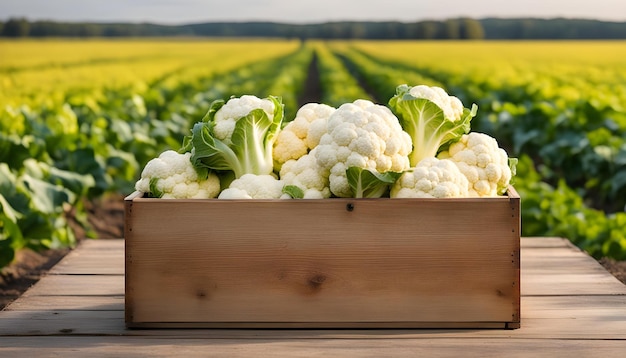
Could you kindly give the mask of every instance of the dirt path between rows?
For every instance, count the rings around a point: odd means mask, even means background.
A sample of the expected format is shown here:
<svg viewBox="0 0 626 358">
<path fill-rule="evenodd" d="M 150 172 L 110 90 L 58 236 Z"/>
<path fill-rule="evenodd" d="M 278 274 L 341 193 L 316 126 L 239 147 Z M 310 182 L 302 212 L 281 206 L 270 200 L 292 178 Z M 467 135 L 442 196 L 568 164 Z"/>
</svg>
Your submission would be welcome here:
<svg viewBox="0 0 626 358">
<path fill-rule="evenodd" d="M 318 64 L 318 56 L 314 53 L 308 69 L 307 78 L 305 82 L 304 88 L 299 98 L 298 103 L 299 107 L 307 103 L 322 103 L 322 89 L 320 80 L 320 76 Z"/>
</svg>

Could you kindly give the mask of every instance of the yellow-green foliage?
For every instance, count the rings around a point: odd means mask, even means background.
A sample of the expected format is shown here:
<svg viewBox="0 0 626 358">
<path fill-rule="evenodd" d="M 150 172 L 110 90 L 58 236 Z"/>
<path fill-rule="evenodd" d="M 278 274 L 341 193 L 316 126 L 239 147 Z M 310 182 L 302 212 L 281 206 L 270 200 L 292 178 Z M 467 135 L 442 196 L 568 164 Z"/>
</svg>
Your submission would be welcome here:
<svg viewBox="0 0 626 358">
<path fill-rule="evenodd" d="M 0 40 L 0 105 L 19 105 L 23 104 L 36 105 L 42 102 L 48 102 L 53 98 L 63 99 L 68 91 L 111 89 L 130 86 L 140 91 L 145 90 L 153 80 L 161 80 L 172 84 L 226 71 L 261 60 L 284 55 L 297 49 L 298 43 L 294 41 L 246 40 L 213 40 L 157 39 L 110 40 L 99 39 L 95 40 Z"/>
<path fill-rule="evenodd" d="M 626 98 L 626 41 L 534 41 L 504 42 L 496 41 L 470 42 L 444 41 L 440 42 L 420 41 L 394 41 L 376 42 L 362 41 L 350 43 L 354 47 L 378 58 L 396 62 L 442 74 L 450 78 L 451 83 L 465 83 L 470 81 L 487 89 L 522 86 L 543 98 L 563 100 L 578 100 L 587 97 L 600 97 L 601 100 L 619 102 L 617 98 Z"/>
</svg>

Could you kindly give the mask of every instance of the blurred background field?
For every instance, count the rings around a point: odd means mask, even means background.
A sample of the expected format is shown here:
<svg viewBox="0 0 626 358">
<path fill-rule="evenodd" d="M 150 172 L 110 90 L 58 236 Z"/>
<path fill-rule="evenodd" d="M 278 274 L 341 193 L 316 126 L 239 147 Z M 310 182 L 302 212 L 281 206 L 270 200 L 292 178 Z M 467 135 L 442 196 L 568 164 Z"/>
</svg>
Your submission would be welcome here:
<svg viewBox="0 0 626 358">
<path fill-rule="evenodd" d="M 203 117 L 212 101 L 245 94 L 282 96 L 288 121 L 305 102 L 321 102 L 336 106 L 362 97 L 385 105 L 400 84 L 440 86 L 467 105 L 478 104 L 478 116 L 472 120 L 472 130 L 492 134 L 511 157 L 520 158 L 514 185 L 522 197 L 522 235 L 566 237 L 597 259 L 626 260 L 626 12 L 621 0 L 563 3 L 556 1 L 499 2 L 495 0 L 418 2 L 411 0 L 365 3 L 361 1 L 305 0 L 294 2 L 240 0 L 235 9 L 232 3 L 208 1 L 95 0 L 91 1 L 8 0 L 0 2 L 0 268 L 16 261 L 16 253 L 66 250 L 85 237 L 121 237 L 122 231 L 121 198 L 131 193 L 145 163 L 167 149 L 178 149 L 192 124 Z"/>
<path fill-rule="evenodd" d="M 626 259 L 626 85 L 626 44 L 622 41 L 423 41 L 228 39 L 176 39 L 166 38 L 100 39 L 37 39 L 0 41 L 0 190 L 1 265 L 12 261 L 14 252 L 26 247 L 37 250 L 75 245 L 77 226 L 88 236 L 97 236 L 88 219 L 87 207 L 107 196 L 130 194 L 144 164 L 165 149 L 178 149 L 191 124 L 201 119 L 212 100 L 245 94 L 283 96 L 289 121 L 299 106 L 309 101 L 324 102 L 335 106 L 359 98 L 368 98 L 385 105 L 400 83 L 438 85 L 460 98 L 466 106 L 476 103 L 480 108 L 471 128 L 494 135 L 511 156 L 520 158 L 515 185 L 522 197 L 523 236 L 565 236 L 594 256 Z"/>
</svg>

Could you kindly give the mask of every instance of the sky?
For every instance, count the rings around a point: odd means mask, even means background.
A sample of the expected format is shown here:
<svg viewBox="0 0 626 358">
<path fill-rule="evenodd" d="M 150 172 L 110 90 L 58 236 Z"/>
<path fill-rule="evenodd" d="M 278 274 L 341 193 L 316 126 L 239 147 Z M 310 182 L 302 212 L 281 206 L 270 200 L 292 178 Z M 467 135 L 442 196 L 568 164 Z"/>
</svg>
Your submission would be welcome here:
<svg viewBox="0 0 626 358">
<path fill-rule="evenodd" d="M 148 22 L 164 24 L 178 24 L 217 21 L 271 21 L 293 23 L 312 23 L 349 20 L 386 21 L 391 20 L 409 22 L 430 19 L 438 20 L 464 16 L 475 18 L 494 17 L 530 17 L 549 18 L 558 17 L 596 19 L 612 21 L 626 21 L 626 0 L 526 0 L 522 1 L 500 0 L 477 0 L 473 1 L 453 0 L 308 0 L 105 0 L 0 0 L 0 20 L 6 20 L 13 17 L 25 17 L 30 20 L 80 21 L 107 22 Z"/>
</svg>

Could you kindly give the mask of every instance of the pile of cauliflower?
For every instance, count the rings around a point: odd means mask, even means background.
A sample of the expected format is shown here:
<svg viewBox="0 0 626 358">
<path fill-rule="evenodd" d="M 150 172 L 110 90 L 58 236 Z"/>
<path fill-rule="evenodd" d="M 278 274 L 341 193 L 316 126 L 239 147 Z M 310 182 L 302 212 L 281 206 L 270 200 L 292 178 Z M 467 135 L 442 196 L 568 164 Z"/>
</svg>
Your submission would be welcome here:
<svg viewBox="0 0 626 358">
<path fill-rule="evenodd" d="M 460 100 L 438 87 L 400 85 L 387 107 L 362 99 L 335 108 L 322 103 L 308 103 L 299 108 L 294 119 L 288 122 L 283 120 L 284 107 L 279 97 L 260 98 L 249 95 L 214 102 L 206 116 L 196 124 L 178 152 L 169 150 L 148 162 L 136 184 L 136 190 L 157 198 L 280 199 L 321 199 L 334 197 L 375 198 L 381 197 L 412 198 L 492 197 L 505 194 L 514 174 L 514 161 L 490 135 L 470 131 L 470 121 L 476 115 L 477 107 L 465 108 Z"/>
</svg>

